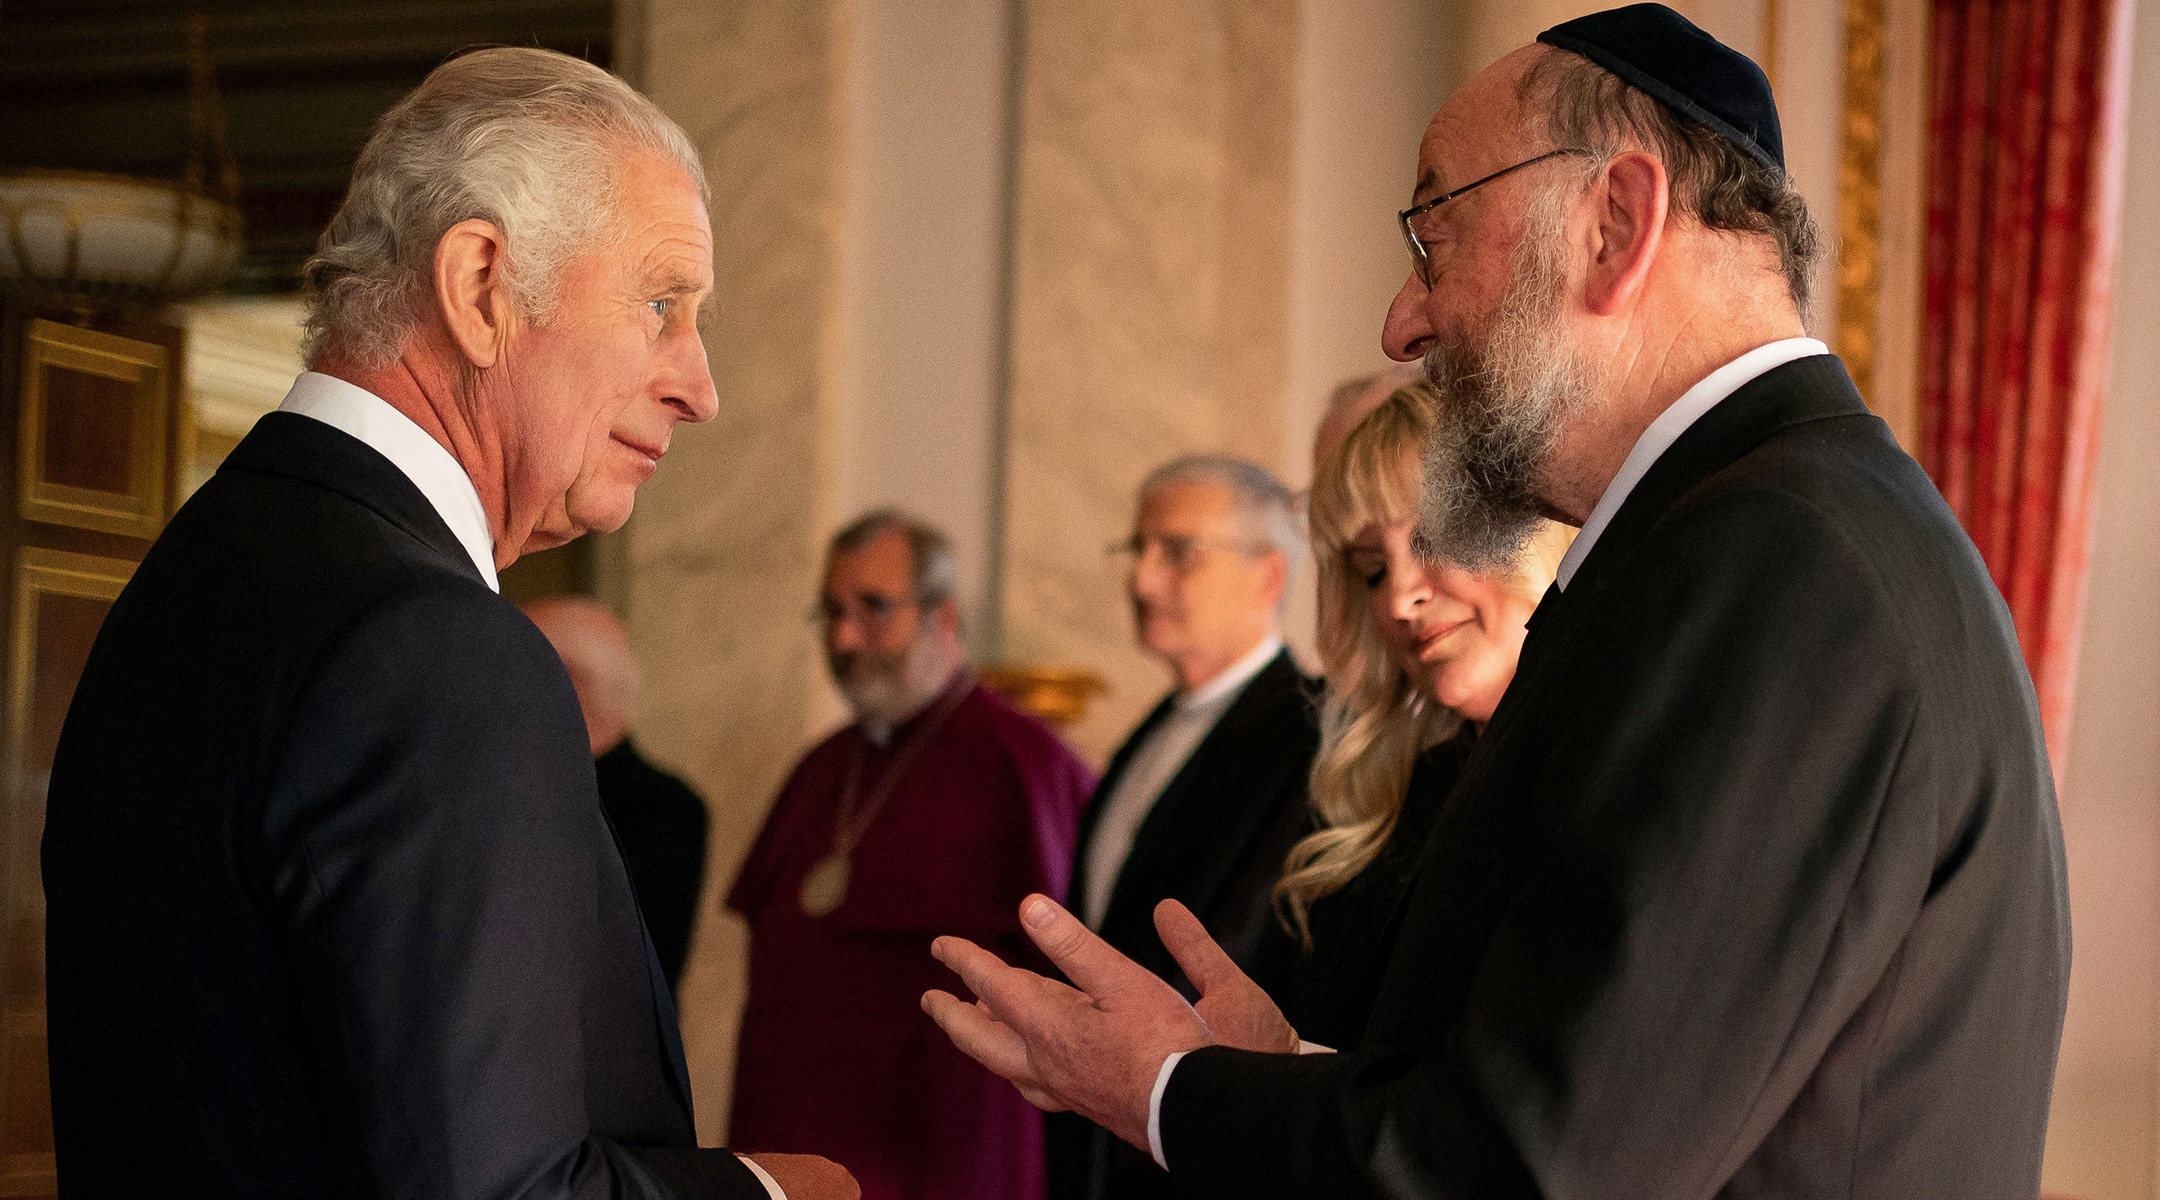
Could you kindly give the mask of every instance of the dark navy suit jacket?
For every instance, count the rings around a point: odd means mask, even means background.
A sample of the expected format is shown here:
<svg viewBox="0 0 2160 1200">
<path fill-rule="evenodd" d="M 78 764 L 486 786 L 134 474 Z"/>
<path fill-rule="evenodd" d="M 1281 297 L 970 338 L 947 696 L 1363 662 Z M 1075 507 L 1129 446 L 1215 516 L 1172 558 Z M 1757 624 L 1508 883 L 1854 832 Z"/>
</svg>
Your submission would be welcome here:
<svg viewBox="0 0 2160 1200">
<path fill-rule="evenodd" d="M 389 461 L 353 437 L 304 416 L 267 415 L 162 535 L 110 612 L 87 666 L 58 746 L 43 850 L 53 1114 L 64 1197 L 764 1197 L 762 1185 L 732 1154 L 698 1149 L 675 1012 L 601 808 L 576 698 L 559 660 L 531 623 L 481 582 L 469 557 L 422 495 Z"/>
</svg>

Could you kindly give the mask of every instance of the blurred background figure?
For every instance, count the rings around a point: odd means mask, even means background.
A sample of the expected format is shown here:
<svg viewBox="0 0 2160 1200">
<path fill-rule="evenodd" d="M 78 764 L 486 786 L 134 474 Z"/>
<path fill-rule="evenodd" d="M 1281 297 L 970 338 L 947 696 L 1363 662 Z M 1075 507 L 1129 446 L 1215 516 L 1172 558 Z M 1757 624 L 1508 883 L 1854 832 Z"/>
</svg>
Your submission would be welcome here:
<svg viewBox="0 0 2160 1200">
<path fill-rule="evenodd" d="M 964 661 L 955 589 L 958 563 L 944 534 L 902 513 L 880 509 L 849 523 L 830 543 L 821 598 L 810 615 L 822 630 L 831 675 L 857 719 L 811 751 L 787 780 L 727 901 L 751 926 L 749 994 L 740 1034 L 732 1131 L 744 1146 L 816 1147 L 853 1170 L 870 1200 L 1035 1200 L 1043 1191 L 1042 1117 L 1015 1090 L 956 1051 L 919 1008 L 919 997 L 944 971 L 927 953 L 932 937 L 958 928 L 1025 961 L 1037 961 L 1016 919 L 1018 902 L 1032 891 L 1064 896 L 1078 818 L 1095 776 L 1047 727 L 978 683 Z"/>
<path fill-rule="evenodd" d="M 645 759 L 630 737 L 629 715 L 642 678 L 624 628 L 609 607 L 582 597 L 555 597 L 524 606 L 527 615 L 554 646 L 571 678 L 587 728 L 602 805 L 622 850 L 646 927 L 671 987 L 678 985 L 694 926 L 705 869 L 708 817 L 704 803 L 684 782 Z"/>
<path fill-rule="evenodd" d="M 1411 551 L 1410 536 L 1419 508 L 1421 455 L 1445 404 L 1431 386 L 1390 373 L 1360 395 L 1343 392 L 1316 439 L 1317 468 L 1308 504 L 1323 616 L 1318 641 L 1328 686 L 1309 792 L 1317 829 L 1295 845 L 1276 893 L 1283 921 L 1270 927 L 1259 951 L 1258 973 L 1302 1038 L 1340 1051 L 1358 1045 L 1388 957 L 1395 915 L 1432 824 L 1476 740 L 1514 676 L 1529 617 L 1552 579 L 1574 531 L 1547 521 L 1511 573 L 1489 575 L 1423 562 Z"/>
<path fill-rule="evenodd" d="M 1113 945 L 1167 979 L 1186 986 L 1152 924 L 1153 909 L 1164 898 L 1177 898 L 1201 918 L 1219 943 L 1250 970 L 1285 854 L 1304 830 L 1305 779 L 1319 738 L 1313 703 L 1318 686 L 1303 676 L 1279 636 L 1278 613 L 1303 549 L 1289 493 L 1270 470 L 1228 455 L 1182 457 L 1150 473 L 1140 490 L 1132 534 L 1115 548 L 1129 561 L 1128 587 L 1138 643 L 1171 673 L 1173 687 L 1114 754 L 1081 828 L 1070 907 Z M 1050 1121 L 1053 1193 L 1057 1200 L 1170 1195 L 1170 1178 L 1142 1153 L 1080 1117 L 1062 1113 Z"/>
</svg>

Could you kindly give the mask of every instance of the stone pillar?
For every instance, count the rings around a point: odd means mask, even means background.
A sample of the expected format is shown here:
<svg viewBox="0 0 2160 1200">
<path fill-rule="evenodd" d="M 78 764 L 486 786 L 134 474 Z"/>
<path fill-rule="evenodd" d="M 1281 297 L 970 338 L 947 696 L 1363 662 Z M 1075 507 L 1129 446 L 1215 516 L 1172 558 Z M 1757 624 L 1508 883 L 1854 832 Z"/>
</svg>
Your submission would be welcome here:
<svg viewBox="0 0 2160 1200">
<path fill-rule="evenodd" d="M 1082 752 L 1099 763 L 1166 687 L 1163 671 L 1135 650 L 1121 576 L 1103 548 L 1129 529 L 1134 491 L 1147 470 L 1183 452 L 1220 449 L 1278 466 L 1285 458 L 1283 403 L 1298 3 L 1293 0 L 1097 0 L 1088 4 L 1027 3 L 1016 205 L 1002 651 L 1009 662 L 1084 665 L 1104 675 L 1113 690 L 1067 733 Z"/>
<path fill-rule="evenodd" d="M 839 0 L 643 0 L 618 6 L 629 76 L 688 131 L 704 158 L 711 189 L 717 286 L 706 341 L 720 400 L 719 416 L 707 425 L 679 428 L 666 463 L 642 493 L 628 534 L 626 595 L 633 640 L 648 677 L 634 725 L 651 756 L 684 774 L 706 799 L 712 818 L 707 888 L 679 1000 L 701 1140 L 723 1139 L 742 989 L 743 929 L 720 904 L 785 772 L 804 745 L 817 697 L 817 644 L 802 614 L 815 591 L 831 469 L 829 355 L 835 270 L 832 234 L 840 78 Z"/>
</svg>

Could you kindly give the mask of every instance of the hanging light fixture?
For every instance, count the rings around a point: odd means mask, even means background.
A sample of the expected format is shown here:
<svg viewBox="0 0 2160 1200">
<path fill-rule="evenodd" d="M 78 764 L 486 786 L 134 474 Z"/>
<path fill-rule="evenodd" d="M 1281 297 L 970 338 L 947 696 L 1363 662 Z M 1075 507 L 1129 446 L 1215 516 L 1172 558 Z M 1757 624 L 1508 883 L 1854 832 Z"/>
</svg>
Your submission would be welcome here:
<svg viewBox="0 0 2160 1200">
<path fill-rule="evenodd" d="M 175 180 L 53 169 L 0 170 L 0 283 L 37 301 L 78 306 L 117 301 L 171 299 L 210 290 L 231 277 L 241 259 L 243 221 L 237 206 L 239 178 L 206 41 L 207 22 L 198 2 L 187 19 L 189 144 L 184 176 Z M 215 184 L 206 178 L 206 157 L 216 158 Z"/>
</svg>

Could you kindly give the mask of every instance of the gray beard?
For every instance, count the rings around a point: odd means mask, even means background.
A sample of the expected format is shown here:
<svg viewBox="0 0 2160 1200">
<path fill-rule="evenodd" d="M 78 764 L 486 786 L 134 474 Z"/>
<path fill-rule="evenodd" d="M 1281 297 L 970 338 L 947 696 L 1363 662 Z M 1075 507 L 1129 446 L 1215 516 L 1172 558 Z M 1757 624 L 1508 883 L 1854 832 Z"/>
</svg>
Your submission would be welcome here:
<svg viewBox="0 0 2160 1200">
<path fill-rule="evenodd" d="M 836 685 L 860 724 L 875 742 L 882 743 L 892 729 L 928 705 L 951 679 L 952 670 L 945 664 L 928 634 L 918 637 L 901 660 L 859 654 L 829 662 Z"/>
<path fill-rule="evenodd" d="M 1513 572 L 1544 517 L 1536 491 L 1563 430 L 1587 409 L 1593 396 L 1591 374 L 1562 334 L 1558 318 L 1567 280 L 1561 220 L 1567 193 L 1555 191 L 1533 204 L 1510 277 L 1508 295 L 1480 348 L 1463 335 L 1439 338 L 1425 357 L 1425 371 L 1443 398 L 1443 408 L 1424 449 L 1420 511 L 1412 543 L 1420 557 L 1453 563 L 1473 572 L 1504 575 Z"/>
</svg>

